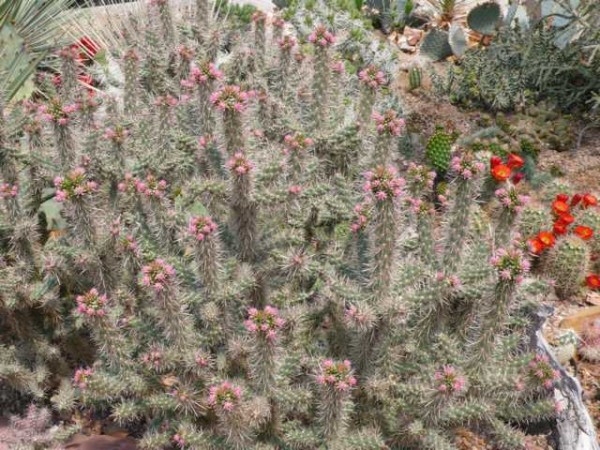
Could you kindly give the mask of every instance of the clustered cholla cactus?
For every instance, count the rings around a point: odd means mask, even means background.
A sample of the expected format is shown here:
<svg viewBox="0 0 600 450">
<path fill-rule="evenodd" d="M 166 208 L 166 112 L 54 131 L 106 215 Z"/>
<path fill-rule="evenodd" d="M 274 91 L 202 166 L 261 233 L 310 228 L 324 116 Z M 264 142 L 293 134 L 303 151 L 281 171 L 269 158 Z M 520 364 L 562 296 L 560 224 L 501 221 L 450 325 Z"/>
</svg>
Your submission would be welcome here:
<svg viewBox="0 0 600 450">
<path fill-rule="evenodd" d="M 251 33 L 201 17 L 207 2 L 197 0 L 198 17 L 176 22 L 167 0 L 153 0 L 143 30 L 122 54 L 123 98 L 104 98 L 100 111 L 80 107 L 87 97 L 76 88 L 54 92 L 37 107 L 17 106 L 9 120 L 30 124 L 14 135 L 0 134 L 3 173 L 1 226 L 0 309 L 4 329 L 0 349 L 0 378 L 13 388 L 42 396 L 49 385 L 49 367 L 66 377 L 52 398 L 55 409 L 93 411 L 143 434 L 140 448 L 289 449 L 454 449 L 453 430 L 466 426 L 503 449 L 524 448 L 523 423 L 552 419 L 559 410 L 551 395 L 561 381 L 545 356 L 529 352 L 525 317 L 536 297 L 545 293 L 548 284 L 530 273 L 530 249 L 517 231 L 526 198 L 508 177 L 498 180 L 477 157 L 457 147 L 450 165 L 452 183 L 442 205 L 432 192 L 436 174 L 426 167 L 403 161 L 397 149 L 405 125 L 391 93 L 379 89 L 391 76 L 368 64 L 334 94 L 331 60 L 345 34 L 334 36 L 325 19 L 309 33 L 269 23 L 270 18 L 257 13 Z M 491 214 L 476 201 L 484 177 L 500 181 Z M 77 354 L 77 365 L 69 374 L 65 356 L 74 341 L 94 352 Z M 215 38 L 231 45 L 231 58 L 223 63 L 214 52 Z M 312 42 L 314 55 L 295 58 L 297 41 Z M 96 130 L 106 130 L 92 151 L 85 144 Z M 193 50 L 194 57 L 182 66 L 181 46 Z M 250 64 L 246 57 L 253 45 L 261 56 Z M 40 116 L 49 125 L 34 130 Z M 343 98 L 343 105 L 331 105 L 333 98 Z M 36 150 L 20 153 L 19 145 Z"/>
</svg>

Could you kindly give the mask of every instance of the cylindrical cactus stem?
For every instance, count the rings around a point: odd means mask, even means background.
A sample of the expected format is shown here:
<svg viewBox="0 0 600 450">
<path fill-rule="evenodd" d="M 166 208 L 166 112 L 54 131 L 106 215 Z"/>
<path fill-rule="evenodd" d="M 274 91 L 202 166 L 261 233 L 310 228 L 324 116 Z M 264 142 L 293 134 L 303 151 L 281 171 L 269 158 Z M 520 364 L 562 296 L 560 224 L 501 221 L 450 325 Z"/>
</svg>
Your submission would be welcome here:
<svg viewBox="0 0 600 450">
<path fill-rule="evenodd" d="M 365 192 L 371 197 L 374 203 L 372 222 L 372 248 L 371 285 L 375 301 L 384 301 L 389 294 L 392 281 L 393 266 L 398 225 L 397 226 L 396 204 L 395 200 L 402 194 L 402 189 L 405 183 L 403 179 L 398 177 L 396 169 L 391 166 L 380 166 L 365 173 L 366 181 L 364 187 Z"/>
<path fill-rule="evenodd" d="M 189 77 L 181 82 L 182 87 L 189 89 L 197 89 L 196 93 L 197 101 L 197 119 L 196 134 L 211 135 L 214 133 L 214 117 L 212 113 L 211 102 L 211 94 L 213 91 L 215 83 L 223 79 L 223 73 L 216 68 L 215 64 L 208 61 L 203 61 L 197 66 L 192 67 Z"/>
<path fill-rule="evenodd" d="M 244 127 L 243 114 L 248 104 L 248 102 L 252 94 L 241 90 L 240 86 L 230 85 L 226 85 L 219 90 L 211 94 L 210 99 L 211 103 L 222 113 L 223 123 L 224 142 L 227 154 L 231 156 L 243 147 L 244 139 Z"/>
<path fill-rule="evenodd" d="M 164 161 L 170 153 L 170 142 L 169 138 L 170 132 L 172 113 L 173 107 L 177 105 L 177 99 L 169 95 L 160 96 L 155 99 L 154 103 L 158 108 L 158 117 L 157 138 L 158 142 L 157 149 L 157 155 L 158 161 Z"/>
<path fill-rule="evenodd" d="M 371 212 L 371 204 L 369 200 L 364 202 L 356 204 L 354 208 L 354 217 L 350 227 L 351 231 L 356 234 L 356 252 L 358 276 L 362 283 L 367 284 L 370 277 L 369 268 L 369 263 L 371 254 L 367 230 L 369 219 Z"/>
<path fill-rule="evenodd" d="M 89 202 L 91 196 L 97 191 L 98 187 L 97 183 L 89 179 L 84 168 L 78 167 L 68 172 L 65 176 L 59 176 L 54 179 L 54 185 L 56 189 L 55 200 L 59 202 L 66 202 L 68 211 L 73 221 L 73 227 L 74 237 L 79 240 L 82 240 L 85 246 L 91 249 L 95 248 L 96 240 L 96 230 L 91 209 Z"/>
<path fill-rule="evenodd" d="M 398 117 L 397 112 L 391 109 L 381 114 L 375 111 L 372 115 L 372 118 L 375 123 L 377 134 L 377 138 L 372 159 L 374 164 L 389 164 L 394 153 L 397 143 L 397 137 L 399 137 L 404 129 L 405 123 L 404 119 Z"/>
<path fill-rule="evenodd" d="M 244 406 L 242 399 L 243 392 L 241 388 L 227 381 L 209 387 L 208 403 L 214 411 L 219 421 L 219 431 L 225 438 L 226 443 L 234 450 L 244 450 L 252 447 L 252 437 L 247 417 L 249 413 Z"/>
<path fill-rule="evenodd" d="M 590 262 L 590 249 L 588 244 L 581 237 L 573 235 L 559 240 L 549 252 L 544 263 L 544 268 L 549 277 L 554 280 L 556 293 L 559 298 L 563 300 L 567 299 L 579 292 L 587 274 Z"/>
<path fill-rule="evenodd" d="M 77 61 L 79 57 L 80 49 L 76 46 L 69 46 L 60 50 L 59 54 L 61 61 L 60 88 L 59 89 L 61 99 L 65 104 L 75 102 L 78 96 L 78 77 Z"/>
<path fill-rule="evenodd" d="M 279 316 L 279 312 L 277 308 L 271 306 L 267 306 L 263 309 L 251 308 L 248 311 L 248 319 L 243 323 L 252 338 L 252 348 L 250 356 L 250 376 L 255 389 L 263 395 L 269 396 L 273 393 L 275 386 L 275 376 L 277 371 L 276 362 L 277 345 L 278 333 L 286 322 Z"/>
<path fill-rule="evenodd" d="M 76 164 L 77 153 L 75 147 L 71 126 L 73 115 L 78 109 L 78 105 L 74 104 L 64 105 L 59 99 L 55 98 L 50 101 L 48 105 L 41 105 L 38 110 L 43 120 L 52 124 L 56 147 L 61 167 L 63 171 L 73 168 Z"/>
<path fill-rule="evenodd" d="M 124 109 L 126 115 L 130 116 L 136 112 L 137 108 L 139 92 L 139 56 L 135 49 L 132 48 L 127 51 L 123 57 L 124 87 L 123 95 Z"/>
<path fill-rule="evenodd" d="M 256 235 L 257 209 L 253 194 L 251 174 L 254 164 L 246 158 L 242 152 L 237 152 L 228 161 L 226 165 L 231 172 L 232 180 L 232 184 L 230 196 L 230 201 L 232 228 L 237 238 L 239 255 L 241 260 L 247 262 L 252 262 L 256 255 L 256 249 L 257 237 Z"/>
<path fill-rule="evenodd" d="M 148 223 L 156 239 L 164 245 L 170 250 L 174 250 L 175 245 L 172 215 L 173 211 L 169 209 L 168 199 L 165 198 L 168 184 L 165 179 L 159 179 L 152 174 L 147 174 L 145 181 L 135 180 L 135 186 L 137 191 L 143 199 L 142 203 L 143 215 L 148 218 Z"/>
<path fill-rule="evenodd" d="M 489 261 L 496 270 L 498 278 L 494 288 L 494 293 L 489 303 L 483 308 L 475 338 L 472 342 L 473 351 L 471 360 L 473 368 L 482 367 L 482 362 L 488 359 L 493 353 L 493 347 L 498 336 L 502 335 L 502 330 L 507 321 L 509 308 L 515 294 L 518 285 L 530 269 L 530 263 L 521 250 L 515 248 L 506 250 L 500 247 Z"/>
<path fill-rule="evenodd" d="M 289 82 L 293 61 L 292 51 L 296 47 L 297 41 L 293 36 L 287 35 L 277 40 L 277 44 L 280 50 L 279 55 L 279 64 L 277 88 L 276 89 L 280 98 L 288 104 L 293 104 L 293 92 L 291 91 Z"/>
<path fill-rule="evenodd" d="M 100 293 L 97 288 L 93 288 L 87 292 L 76 297 L 76 301 L 77 305 L 76 312 L 78 316 L 82 317 L 84 321 L 89 327 L 93 340 L 98 346 L 101 355 L 108 365 L 117 366 L 126 355 L 127 348 L 124 344 L 123 336 L 114 325 L 109 317 L 109 313 L 111 305 L 107 295 Z"/>
<path fill-rule="evenodd" d="M 360 88 L 360 98 L 358 106 L 357 120 L 363 124 L 368 125 L 370 122 L 373 111 L 373 107 L 376 101 L 378 90 L 387 83 L 387 80 L 384 72 L 374 65 L 370 65 L 359 71 L 358 76 Z"/>
<path fill-rule="evenodd" d="M 412 211 L 416 214 L 416 226 L 419 244 L 419 255 L 421 260 L 428 268 L 438 270 L 438 264 L 437 255 L 435 247 L 436 244 L 433 232 L 434 228 L 435 212 L 433 205 L 425 201 L 418 199 L 410 199 Z"/>
<path fill-rule="evenodd" d="M 188 225 L 188 234 L 193 238 L 194 242 L 193 250 L 199 276 L 206 293 L 208 299 L 212 301 L 219 288 L 220 272 L 220 243 L 217 225 L 210 216 L 195 216 L 190 218 Z"/>
<path fill-rule="evenodd" d="M 110 156 L 112 160 L 110 166 L 110 185 L 109 196 L 115 206 L 116 204 L 119 181 L 124 177 L 126 166 L 125 149 L 124 145 L 126 140 L 129 135 L 129 130 L 122 125 L 118 124 L 113 127 L 106 129 L 103 137 L 110 142 Z"/>
<path fill-rule="evenodd" d="M 284 146 L 285 144 L 284 152 L 287 156 L 290 182 L 294 184 L 300 180 L 303 169 L 303 161 L 305 160 L 307 151 L 314 143 L 313 139 L 304 135 L 303 133 L 297 132 L 296 133 L 284 135 Z"/>
<path fill-rule="evenodd" d="M 342 362 L 335 362 L 331 360 L 324 360 L 320 365 L 316 378 L 317 383 L 320 387 L 319 408 L 319 419 L 322 429 L 323 438 L 328 445 L 335 444 L 344 434 L 346 430 L 346 422 L 347 418 L 346 413 L 351 391 L 357 383 L 356 379 L 353 375 L 350 361 L 346 360 Z"/>
<path fill-rule="evenodd" d="M 173 24 L 170 2 L 169 0 L 151 0 L 151 4 L 157 7 L 158 14 L 161 26 L 162 36 L 166 45 L 168 46 L 172 46 L 174 42 L 175 38 L 175 28 Z"/>
<path fill-rule="evenodd" d="M 283 36 L 286 24 L 285 20 L 281 17 L 274 15 L 271 20 L 272 30 L 272 41 L 275 43 L 279 41 Z"/>
<path fill-rule="evenodd" d="M 176 71 L 176 76 L 180 81 L 184 80 L 188 78 L 190 74 L 192 62 L 194 60 L 195 54 L 194 50 L 190 48 L 185 45 L 180 44 L 177 49 L 178 61 Z"/>
<path fill-rule="evenodd" d="M 329 107 L 330 71 L 329 48 L 335 43 L 335 38 L 333 34 L 328 31 L 326 27 L 322 25 L 318 25 L 309 36 L 308 40 L 315 46 L 314 69 L 313 83 L 312 90 L 313 101 L 314 129 L 323 132 L 328 129 L 329 121 Z"/>
<path fill-rule="evenodd" d="M 193 325 L 187 312 L 185 307 L 178 298 L 178 293 L 176 275 L 175 269 L 161 258 L 158 258 L 141 268 L 141 284 L 150 290 L 156 305 L 160 312 L 157 318 L 164 337 L 182 349 L 187 345 L 194 345 L 189 339 L 193 339 Z"/>
<path fill-rule="evenodd" d="M 259 73 L 263 71 L 265 66 L 266 40 L 266 29 L 267 15 L 259 10 L 252 13 L 252 20 L 254 24 L 254 35 L 256 55 L 256 68 Z"/>
<path fill-rule="evenodd" d="M 211 23 L 210 22 L 212 17 L 211 14 L 211 9 L 210 5 L 209 0 L 195 0 L 195 25 L 198 31 L 198 37 L 203 37 L 210 27 Z"/>
<path fill-rule="evenodd" d="M 17 183 L 18 174 L 14 156 L 7 143 L 7 136 L 6 123 L 4 115 L 4 102 L 3 93 L 0 89 L 0 173 L 5 183 L 13 184 Z"/>
<path fill-rule="evenodd" d="M 499 202 L 501 208 L 495 230 L 495 241 L 497 246 L 504 246 L 510 244 L 512 238 L 512 234 L 518 217 L 523 208 L 529 202 L 529 197 L 518 193 L 515 187 L 512 186 L 507 188 L 501 188 L 495 191 L 495 195 Z"/>
<path fill-rule="evenodd" d="M 26 207 L 28 215 L 33 216 L 37 215 L 42 202 L 43 190 L 46 185 L 43 175 L 43 171 L 38 158 L 43 145 L 42 138 L 42 127 L 41 122 L 37 118 L 33 117 L 24 125 L 24 129 L 27 139 L 27 144 L 29 152 L 28 163 L 29 186 L 28 184 Z M 0 147 L 2 146 L 0 141 Z"/>
<path fill-rule="evenodd" d="M 164 62 L 166 59 L 161 43 L 154 31 L 153 27 L 149 26 L 145 30 L 145 40 L 147 45 L 144 64 L 145 80 L 149 88 L 153 93 L 163 95 L 167 92 L 167 84 L 166 65 Z"/>
<path fill-rule="evenodd" d="M 16 222 L 20 214 L 20 208 L 18 196 L 19 196 L 19 187 L 17 183 L 13 184 L 5 182 L 0 183 L 0 199 L 4 200 L 5 206 L 11 221 Z"/>
<path fill-rule="evenodd" d="M 456 175 L 456 189 L 454 201 L 449 214 L 450 218 L 445 232 L 442 265 L 442 271 L 447 275 L 454 275 L 459 264 L 465 239 L 468 232 L 470 213 L 471 206 L 473 202 L 475 193 L 474 179 L 476 175 L 484 170 L 484 164 L 475 160 L 474 156 L 468 153 L 466 153 L 461 156 L 454 157 L 450 166 Z"/>
</svg>

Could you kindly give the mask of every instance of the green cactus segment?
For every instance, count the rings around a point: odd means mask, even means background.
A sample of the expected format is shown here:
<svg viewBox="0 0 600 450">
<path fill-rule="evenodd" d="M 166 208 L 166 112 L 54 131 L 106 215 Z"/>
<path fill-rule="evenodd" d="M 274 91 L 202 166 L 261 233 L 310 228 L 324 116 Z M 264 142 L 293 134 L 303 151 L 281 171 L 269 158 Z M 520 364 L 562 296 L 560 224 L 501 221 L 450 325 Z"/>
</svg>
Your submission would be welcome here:
<svg viewBox="0 0 600 450">
<path fill-rule="evenodd" d="M 423 39 L 420 50 L 422 54 L 435 61 L 442 60 L 452 55 L 453 52 L 449 42 L 449 36 L 448 32 L 436 29 L 432 29 Z"/>
<path fill-rule="evenodd" d="M 485 35 L 490 35 L 494 33 L 498 22 L 501 16 L 501 10 L 499 5 L 494 2 L 488 2 L 477 6 L 470 11 L 467 17 L 467 23 L 470 29 Z"/>
<path fill-rule="evenodd" d="M 418 67 L 412 67 L 409 71 L 409 88 L 410 90 L 414 90 L 420 87 L 421 87 L 422 81 L 422 70 Z"/>
<path fill-rule="evenodd" d="M 450 135 L 446 133 L 440 128 L 438 128 L 433 136 L 429 140 L 426 147 L 426 159 L 437 172 L 442 174 L 447 172 L 450 164 L 451 154 L 451 148 L 452 140 Z"/>
<path fill-rule="evenodd" d="M 455 24 L 450 27 L 449 33 L 449 43 L 451 48 L 454 55 L 458 57 L 462 56 L 468 47 L 466 36 L 463 29 Z"/>
<path fill-rule="evenodd" d="M 549 275 L 555 282 L 556 293 L 560 300 L 565 300 L 577 294 L 583 284 L 585 276 L 588 271 L 588 267 L 590 259 L 589 249 L 587 243 L 577 237 L 572 237 L 559 241 L 549 254 L 546 268 Z"/>
</svg>

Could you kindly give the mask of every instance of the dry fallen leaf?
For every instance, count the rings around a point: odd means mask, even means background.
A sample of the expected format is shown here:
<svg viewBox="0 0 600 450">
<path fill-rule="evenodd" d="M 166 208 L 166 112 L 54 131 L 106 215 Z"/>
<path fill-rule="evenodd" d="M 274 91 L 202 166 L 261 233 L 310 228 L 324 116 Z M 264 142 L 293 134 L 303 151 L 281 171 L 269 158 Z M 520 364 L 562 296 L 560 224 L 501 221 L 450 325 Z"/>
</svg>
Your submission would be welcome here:
<svg viewBox="0 0 600 450">
<path fill-rule="evenodd" d="M 565 329 L 572 329 L 579 333 L 585 325 L 586 325 L 591 321 L 600 318 L 600 306 L 593 306 L 582 309 L 576 313 L 566 317 L 560 322 L 559 327 Z"/>
</svg>

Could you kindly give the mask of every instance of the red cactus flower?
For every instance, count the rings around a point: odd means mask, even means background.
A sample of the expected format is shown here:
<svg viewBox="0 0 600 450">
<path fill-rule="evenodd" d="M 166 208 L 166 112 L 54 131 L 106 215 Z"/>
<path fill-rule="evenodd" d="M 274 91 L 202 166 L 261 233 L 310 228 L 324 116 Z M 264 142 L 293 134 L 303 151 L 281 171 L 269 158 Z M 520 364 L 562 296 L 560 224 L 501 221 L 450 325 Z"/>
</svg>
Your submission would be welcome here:
<svg viewBox="0 0 600 450">
<path fill-rule="evenodd" d="M 499 164 L 495 166 L 491 169 L 491 174 L 494 179 L 499 182 L 505 182 L 511 175 L 511 168 L 503 164 Z"/>
<path fill-rule="evenodd" d="M 514 153 L 512 153 L 508 155 L 507 166 L 512 169 L 516 169 L 520 168 L 524 166 L 524 162 L 523 158 L 518 155 Z"/>
<path fill-rule="evenodd" d="M 599 290 L 600 288 L 600 276 L 595 274 L 591 274 L 586 277 L 586 285 L 591 289 L 595 290 Z"/>
<path fill-rule="evenodd" d="M 492 156 L 490 159 L 490 167 L 493 168 L 501 164 L 502 164 L 502 160 L 500 157 L 496 156 Z"/>
<path fill-rule="evenodd" d="M 555 200 L 552 205 L 552 208 L 555 214 L 559 216 L 565 213 L 569 213 L 569 206 L 566 202 L 559 200 Z"/>
<path fill-rule="evenodd" d="M 597 206 L 598 202 L 597 198 L 593 195 L 588 193 L 584 195 L 582 199 L 583 207 L 587 208 L 591 206 Z"/>
<path fill-rule="evenodd" d="M 567 225 L 563 223 L 559 222 L 555 222 L 553 226 L 553 231 L 555 235 L 563 235 L 567 233 Z"/>
<path fill-rule="evenodd" d="M 527 243 L 530 253 L 535 254 L 533 255 L 538 255 L 542 253 L 544 249 L 544 244 L 537 237 L 528 240 Z"/>
<path fill-rule="evenodd" d="M 571 206 L 575 206 L 580 203 L 583 197 L 581 194 L 574 194 L 571 201 Z"/>
<path fill-rule="evenodd" d="M 537 239 L 543 244 L 544 248 L 548 248 L 553 247 L 556 241 L 555 237 L 552 232 L 547 231 L 543 231 L 538 234 Z"/>
<path fill-rule="evenodd" d="M 564 203 L 568 202 L 569 198 L 570 197 L 566 194 L 562 193 L 556 196 L 556 200 L 559 201 L 566 202 Z"/>
<path fill-rule="evenodd" d="M 579 225 L 581 226 L 576 226 L 573 230 L 575 234 L 584 240 L 589 240 L 593 235 L 593 230 L 589 227 Z"/>
<path fill-rule="evenodd" d="M 568 213 L 564 213 L 559 216 L 557 220 L 557 223 L 560 223 L 565 225 L 569 225 L 573 223 L 575 219 L 572 215 Z"/>
</svg>

